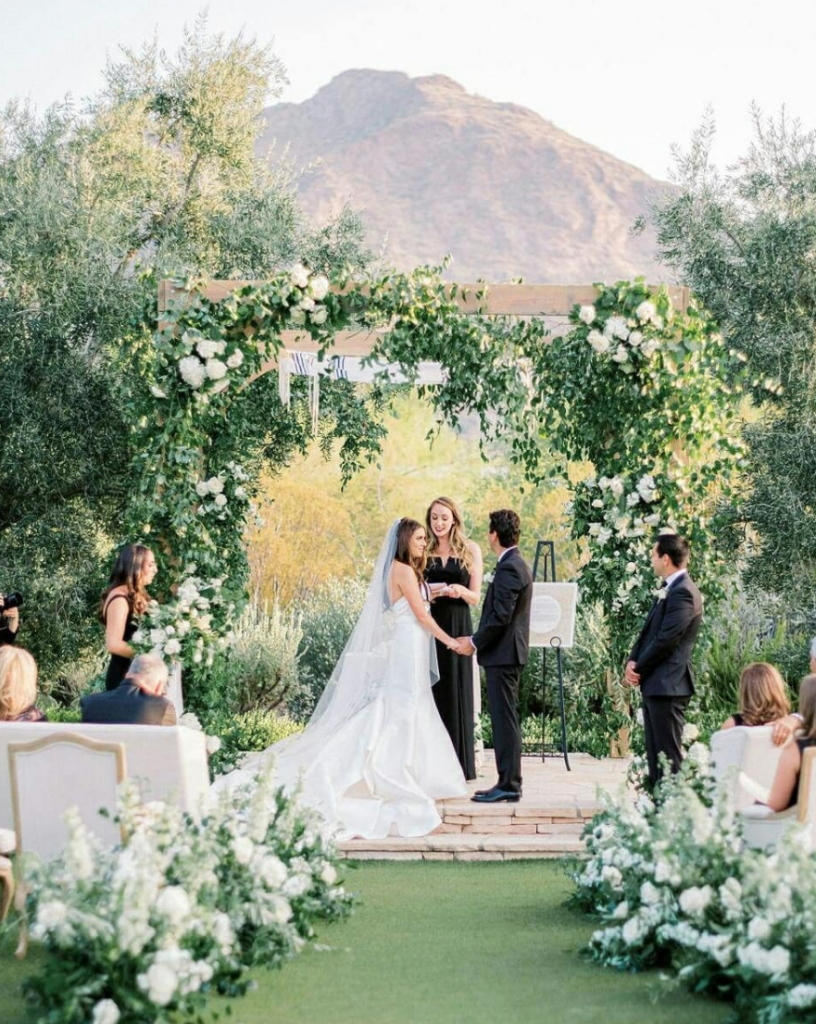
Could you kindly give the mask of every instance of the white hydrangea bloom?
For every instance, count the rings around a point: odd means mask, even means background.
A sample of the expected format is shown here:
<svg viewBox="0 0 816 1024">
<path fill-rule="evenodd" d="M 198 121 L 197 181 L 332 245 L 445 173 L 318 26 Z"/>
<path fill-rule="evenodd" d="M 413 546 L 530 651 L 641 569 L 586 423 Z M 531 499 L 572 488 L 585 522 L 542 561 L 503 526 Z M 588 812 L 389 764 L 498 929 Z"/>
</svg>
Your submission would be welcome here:
<svg viewBox="0 0 816 1024">
<path fill-rule="evenodd" d="M 325 298 L 329 290 L 329 283 L 328 278 L 323 274 L 313 276 L 309 284 L 309 287 L 312 295 L 316 300 L 320 301 Z"/>
<path fill-rule="evenodd" d="M 187 385 L 195 390 L 200 388 L 206 378 L 206 369 L 203 363 L 196 356 L 192 355 L 182 358 L 179 362 L 178 366 L 180 375 Z"/>
<path fill-rule="evenodd" d="M 637 308 L 635 312 L 637 317 L 641 323 L 647 323 L 652 321 L 656 314 L 656 307 L 654 303 L 649 301 L 643 301 Z"/>
<path fill-rule="evenodd" d="M 605 546 L 612 537 L 612 531 L 605 527 L 600 527 L 597 537 L 598 538 L 598 542 L 601 546 Z"/>
<path fill-rule="evenodd" d="M 593 350 L 597 354 L 603 354 L 607 352 L 610 347 L 610 340 L 597 330 L 591 330 L 588 335 L 587 340 Z"/>
<path fill-rule="evenodd" d="M 284 863 L 276 856 L 269 855 L 263 858 L 260 867 L 260 875 L 265 885 L 269 888 L 278 889 L 285 883 L 288 876 L 288 872 Z"/>
<path fill-rule="evenodd" d="M 301 289 L 306 288 L 309 284 L 309 274 L 307 269 L 302 264 L 298 262 L 293 267 L 290 273 L 290 278 L 293 285 Z"/>
<path fill-rule="evenodd" d="M 211 380 L 218 381 L 225 377 L 228 371 L 227 364 L 218 359 L 208 359 L 206 366 L 206 371 L 207 375 Z"/>
<path fill-rule="evenodd" d="M 768 950 L 757 943 L 753 942 L 738 949 L 737 956 L 741 964 L 759 973 L 782 978 L 787 975 L 790 965 L 790 952 L 785 948 L 778 945 Z"/>
<path fill-rule="evenodd" d="M 240 349 L 236 349 L 226 360 L 226 364 L 228 368 L 233 369 L 240 367 L 243 363 L 244 357 L 243 353 Z"/>
<path fill-rule="evenodd" d="M 196 350 L 199 356 L 206 361 L 212 359 L 215 355 L 219 354 L 219 344 L 217 341 L 208 339 L 200 339 L 196 345 Z"/>
</svg>

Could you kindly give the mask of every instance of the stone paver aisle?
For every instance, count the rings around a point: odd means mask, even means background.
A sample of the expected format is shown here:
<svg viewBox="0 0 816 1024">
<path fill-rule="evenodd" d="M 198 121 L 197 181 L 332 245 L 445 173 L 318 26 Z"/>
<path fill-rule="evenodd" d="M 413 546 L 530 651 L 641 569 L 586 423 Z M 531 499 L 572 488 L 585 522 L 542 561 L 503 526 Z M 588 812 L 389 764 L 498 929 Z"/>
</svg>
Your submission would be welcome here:
<svg viewBox="0 0 816 1024">
<path fill-rule="evenodd" d="M 439 807 L 443 822 L 432 835 L 413 839 L 391 836 L 382 840 L 353 840 L 342 844 L 343 851 L 351 859 L 448 860 L 498 860 L 548 858 L 582 853 L 580 835 L 584 825 L 598 810 L 598 790 L 615 791 L 624 785 L 629 762 L 621 759 L 597 759 L 581 754 L 570 754 L 571 773 L 560 758 L 549 758 L 543 763 L 539 757 L 525 757 L 523 761 L 523 796 L 517 804 L 475 804 L 469 798 L 441 801 Z M 496 781 L 492 751 L 485 751 L 485 762 L 478 779 L 469 785 L 470 792 L 491 786 Z"/>
</svg>

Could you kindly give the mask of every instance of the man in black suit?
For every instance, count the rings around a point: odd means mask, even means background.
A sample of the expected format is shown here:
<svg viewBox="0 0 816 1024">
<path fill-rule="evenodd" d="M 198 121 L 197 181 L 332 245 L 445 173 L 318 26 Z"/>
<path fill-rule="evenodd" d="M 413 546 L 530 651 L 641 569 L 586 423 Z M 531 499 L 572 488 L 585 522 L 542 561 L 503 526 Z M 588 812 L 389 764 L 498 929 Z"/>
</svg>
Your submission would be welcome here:
<svg viewBox="0 0 816 1024">
<path fill-rule="evenodd" d="M 519 802 L 522 788 L 521 765 L 521 733 L 518 714 L 518 696 L 520 676 L 528 657 L 533 575 L 519 552 L 520 519 L 512 509 L 490 512 L 488 540 L 498 561 L 493 580 L 488 588 L 478 631 L 472 638 L 459 638 L 459 653 L 470 654 L 476 651 L 479 664 L 486 669 L 488 698 L 493 734 L 494 751 L 499 778 L 497 784 L 487 791 L 478 791 L 472 799 L 476 802 Z"/>
<path fill-rule="evenodd" d="M 655 573 L 665 581 L 630 654 L 625 671 L 625 680 L 628 685 L 640 687 L 642 697 L 645 738 L 650 788 L 654 789 L 663 774 L 658 757 L 665 754 L 673 772 L 677 772 L 682 760 L 682 737 L 686 707 L 694 690 L 691 662 L 694 645 L 702 622 L 703 602 L 699 590 L 689 577 L 687 569 L 689 546 L 686 540 L 675 534 L 660 534 L 652 549 L 652 563 Z"/>
<path fill-rule="evenodd" d="M 83 723 L 164 725 L 169 726 L 176 725 L 176 714 L 174 706 L 165 696 L 168 680 L 168 669 L 158 656 L 151 654 L 142 654 L 134 658 L 124 679 L 115 689 L 86 696 L 80 700 Z"/>
</svg>

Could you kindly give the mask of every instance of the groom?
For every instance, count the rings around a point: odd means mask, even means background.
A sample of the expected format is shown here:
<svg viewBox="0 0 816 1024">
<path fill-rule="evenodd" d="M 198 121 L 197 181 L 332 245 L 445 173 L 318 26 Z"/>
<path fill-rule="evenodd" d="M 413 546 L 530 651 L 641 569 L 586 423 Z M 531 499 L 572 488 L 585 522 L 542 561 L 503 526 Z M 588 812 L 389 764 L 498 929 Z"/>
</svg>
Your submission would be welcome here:
<svg viewBox="0 0 816 1024">
<path fill-rule="evenodd" d="M 493 580 L 488 588 L 479 628 L 474 636 L 459 638 L 459 653 L 466 655 L 476 652 L 479 664 L 486 670 L 489 708 L 493 731 L 494 751 L 499 778 L 497 785 L 486 791 L 477 791 L 472 799 L 477 803 L 518 802 L 522 789 L 521 766 L 521 735 L 518 713 L 518 695 L 520 676 L 528 656 L 532 586 L 532 575 L 518 548 L 520 517 L 511 509 L 490 512 L 488 540 L 498 561 Z"/>
</svg>

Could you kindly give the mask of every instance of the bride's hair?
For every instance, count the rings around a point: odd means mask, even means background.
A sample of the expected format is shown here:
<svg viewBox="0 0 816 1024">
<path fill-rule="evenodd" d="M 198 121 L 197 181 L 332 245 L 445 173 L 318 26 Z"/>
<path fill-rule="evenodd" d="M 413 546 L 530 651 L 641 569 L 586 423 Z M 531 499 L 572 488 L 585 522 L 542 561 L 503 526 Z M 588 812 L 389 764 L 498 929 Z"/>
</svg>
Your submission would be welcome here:
<svg viewBox="0 0 816 1024">
<path fill-rule="evenodd" d="M 424 581 L 424 571 L 426 563 L 426 558 L 424 553 L 420 558 L 412 557 L 410 553 L 410 542 L 415 532 L 419 529 L 424 529 L 423 525 L 417 521 L 409 518 L 402 518 L 399 523 L 396 540 L 395 561 L 411 566 L 421 587 Z"/>
<path fill-rule="evenodd" d="M 451 555 L 462 563 L 468 572 L 472 572 L 473 564 L 473 555 L 468 540 L 464 531 L 462 517 L 457 506 L 454 501 L 446 497 L 438 497 L 429 505 L 426 515 L 426 521 L 428 541 L 426 551 L 427 555 L 434 556 L 438 546 L 436 536 L 431 527 L 431 513 L 435 505 L 440 505 L 448 509 L 452 516 L 452 524 L 450 532 Z"/>
</svg>

